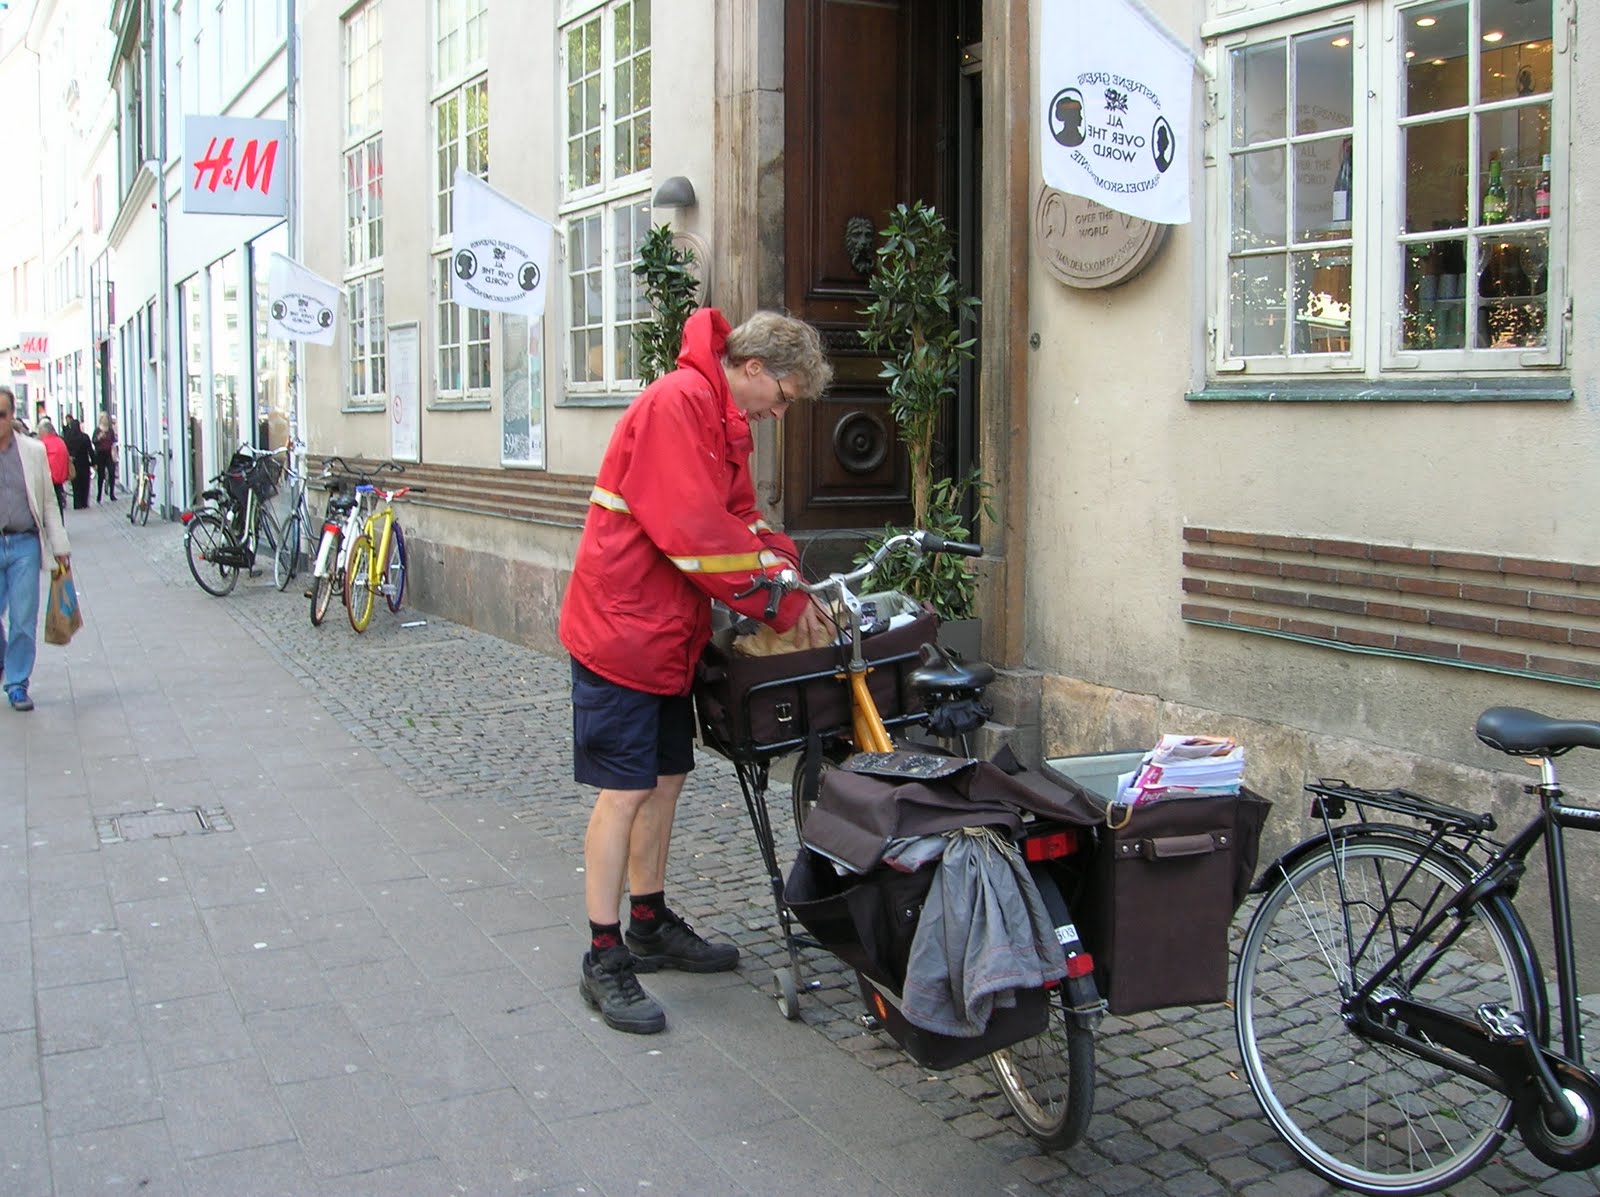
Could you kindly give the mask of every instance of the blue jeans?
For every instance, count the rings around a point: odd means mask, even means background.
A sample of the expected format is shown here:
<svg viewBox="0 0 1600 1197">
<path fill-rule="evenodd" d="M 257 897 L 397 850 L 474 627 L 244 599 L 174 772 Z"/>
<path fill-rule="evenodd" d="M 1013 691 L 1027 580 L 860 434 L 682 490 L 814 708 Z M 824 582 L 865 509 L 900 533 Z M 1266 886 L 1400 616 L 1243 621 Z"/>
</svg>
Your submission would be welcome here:
<svg viewBox="0 0 1600 1197">
<path fill-rule="evenodd" d="M 9 612 L 9 626 L 5 629 L 3 674 L 0 679 L 4 687 L 27 686 L 36 657 L 36 637 L 40 599 L 41 546 L 38 534 L 0 534 L 0 617 Z"/>
</svg>

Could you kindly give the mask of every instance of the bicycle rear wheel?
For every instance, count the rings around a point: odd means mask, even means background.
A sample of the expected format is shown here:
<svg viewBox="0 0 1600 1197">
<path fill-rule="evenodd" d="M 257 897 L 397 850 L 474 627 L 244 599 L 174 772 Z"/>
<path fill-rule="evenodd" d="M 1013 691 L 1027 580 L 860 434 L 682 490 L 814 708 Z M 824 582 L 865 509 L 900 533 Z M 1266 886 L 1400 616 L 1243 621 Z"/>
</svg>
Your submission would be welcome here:
<svg viewBox="0 0 1600 1197">
<path fill-rule="evenodd" d="M 352 628 L 359 633 L 365 631 L 370 623 L 375 601 L 375 594 L 372 582 L 374 548 L 370 537 L 364 534 L 357 536 L 352 545 L 347 566 L 344 594 L 346 608 Z"/>
<path fill-rule="evenodd" d="M 1248 928 L 1235 978 L 1235 1024 L 1247 1079 L 1272 1124 L 1311 1169 L 1336 1183 L 1369 1194 L 1421 1194 L 1438 1190 L 1474 1171 L 1501 1144 L 1513 1116 L 1509 1099 L 1465 1075 L 1355 1034 L 1340 1015 L 1342 998 L 1354 982 L 1372 975 L 1468 877 L 1460 866 L 1399 837 L 1363 834 L 1320 847 L 1301 859 L 1263 899 Z M 1464 919 L 1450 919 L 1391 979 L 1393 993 L 1472 1019 L 1481 1004 L 1492 1003 L 1523 1013 L 1532 1030 L 1543 1018 L 1517 962 L 1523 959 L 1515 916 L 1495 899 Z"/>
<path fill-rule="evenodd" d="M 397 520 L 392 526 L 392 537 L 390 554 L 384 573 L 384 593 L 387 606 L 392 613 L 398 613 L 403 605 L 408 567 L 408 559 L 405 541 L 401 526 Z"/>
<path fill-rule="evenodd" d="M 335 592 L 343 596 L 343 577 L 338 567 L 343 535 L 338 531 L 331 531 L 324 534 L 324 545 L 319 546 L 317 562 L 323 571 L 315 576 L 312 591 L 310 615 L 312 626 L 321 626 Z"/>
<path fill-rule="evenodd" d="M 1049 1027 L 1042 1034 L 991 1054 L 990 1063 L 998 1085 L 1029 1134 L 1047 1150 L 1061 1150 L 1076 1144 L 1086 1130 L 1093 1110 L 1094 1086 L 1094 1043 L 1092 1031 L 1077 1024 L 1066 1010 L 1064 990 L 1052 995 Z"/>
<path fill-rule="evenodd" d="M 227 596 L 236 586 L 239 570 L 235 562 L 241 550 L 230 530 L 214 515 L 206 513 L 195 516 L 189 524 L 185 536 L 185 551 L 191 573 L 202 589 L 217 597 Z"/>
<path fill-rule="evenodd" d="M 301 541 L 301 523 L 299 512 L 294 512 L 281 530 L 274 558 L 274 580 L 278 591 L 284 591 L 297 572 Z"/>
</svg>

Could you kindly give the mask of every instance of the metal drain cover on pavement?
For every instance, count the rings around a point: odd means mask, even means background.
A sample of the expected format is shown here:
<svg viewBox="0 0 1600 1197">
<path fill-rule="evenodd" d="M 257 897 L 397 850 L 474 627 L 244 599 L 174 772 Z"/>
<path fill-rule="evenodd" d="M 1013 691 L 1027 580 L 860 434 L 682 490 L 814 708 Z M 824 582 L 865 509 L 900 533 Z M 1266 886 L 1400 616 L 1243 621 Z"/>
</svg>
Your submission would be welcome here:
<svg viewBox="0 0 1600 1197">
<path fill-rule="evenodd" d="M 224 809 L 220 806 L 204 808 L 166 808 L 108 816 L 96 816 L 95 823 L 100 843 L 105 844 L 233 830 L 233 826 Z"/>
</svg>

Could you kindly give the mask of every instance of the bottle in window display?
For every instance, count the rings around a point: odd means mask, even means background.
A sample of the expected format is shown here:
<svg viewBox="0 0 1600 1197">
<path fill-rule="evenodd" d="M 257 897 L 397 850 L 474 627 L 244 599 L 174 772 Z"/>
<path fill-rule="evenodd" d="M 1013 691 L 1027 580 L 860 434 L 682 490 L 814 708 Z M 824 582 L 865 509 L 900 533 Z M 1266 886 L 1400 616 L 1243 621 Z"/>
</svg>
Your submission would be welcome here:
<svg viewBox="0 0 1600 1197">
<path fill-rule="evenodd" d="M 1343 143 L 1340 165 L 1333 186 L 1332 217 L 1333 223 L 1348 223 L 1350 219 L 1351 203 L 1351 193 L 1353 182 L 1353 164 L 1352 141 L 1347 137 Z"/>
<path fill-rule="evenodd" d="M 1482 201 L 1482 222 L 1487 225 L 1503 223 L 1507 218 L 1507 199 L 1502 177 L 1502 166 L 1499 158 L 1493 158 L 1490 163 L 1488 185 Z"/>
<path fill-rule="evenodd" d="M 1548 219 L 1551 214 L 1551 155 L 1547 153 L 1542 156 L 1541 172 L 1535 188 L 1535 215 L 1537 219 Z"/>
</svg>

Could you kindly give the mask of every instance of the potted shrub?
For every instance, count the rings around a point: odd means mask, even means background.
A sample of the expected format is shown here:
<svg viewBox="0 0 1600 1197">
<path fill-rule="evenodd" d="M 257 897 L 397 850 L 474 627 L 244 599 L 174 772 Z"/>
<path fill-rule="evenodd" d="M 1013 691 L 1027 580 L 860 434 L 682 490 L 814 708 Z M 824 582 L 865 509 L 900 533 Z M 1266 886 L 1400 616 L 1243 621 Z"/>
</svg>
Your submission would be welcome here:
<svg viewBox="0 0 1600 1197">
<path fill-rule="evenodd" d="M 696 261 L 692 249 L 674 244 L 671 226 L 659 225 L 652 228 L 641 244 L 633 273 L 641 280 L 653 317 L 637 325 L 639 378 L 647 384 L 673 370 L 681 347 L 684 324 L 697 307 L 700 282 L 691 270 Z"/>
<path fill-rule="evenodd" d="M 949 539 L 970 540 L 972 531 L 964 514 L 974 498 L 989 519 L 984 484 L 975 471 L 956 479 L 941 471 L 937 435 L 940 416 L 956 394 L 961 366 L 972 358 L 975 339 L 964 334 L 978 307 L 976 298 L 963 294 L 955 273 L 952 239 L 943 217 L 921 201 L 896 206 L 889 215 L 868 281 L 874 300 L 862 311 L 868 322 L 861 334 L 866 347 L 882 355 L 881 377 L 887 380 L 891 414 L 909 458 L 913 527 L 929 529 Z M 947 554 L 913 560 L 910 554 L 889 562 L 878 580 L 930 604 L 945 624 L 974 619 L 976 579 L 966 558 Z M 868 543 L 868 554 L 899 528 L 889 527 Z"/>
</svg>

